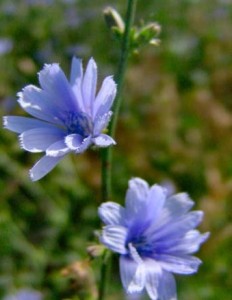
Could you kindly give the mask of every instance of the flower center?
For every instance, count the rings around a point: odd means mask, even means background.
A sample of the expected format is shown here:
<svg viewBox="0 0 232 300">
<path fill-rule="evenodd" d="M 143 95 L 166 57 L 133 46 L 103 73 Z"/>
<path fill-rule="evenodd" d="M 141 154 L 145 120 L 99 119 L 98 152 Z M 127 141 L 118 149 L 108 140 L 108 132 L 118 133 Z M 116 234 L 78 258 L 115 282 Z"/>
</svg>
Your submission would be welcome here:
<svg viewBox="0 0 232 300">
<path fill-rule="evenodd" d="M 67 128 L 69 134 L 75 133 L 79 134 L 84 137 L 86 137 L 92 134 L 93 128 L 93 124 L 90 117 L 85 113 L 78 113 L 69 111 L 68 113 L 67 111 L 66 117 L 65 124 Z"/>
<path fill-rule="evenodd" d="M 132 244 L 133 246 L 137 251 L 140 256 L 148 256 L 154 252 L 152 249 L 151 245 L 148 242 L 146 236 L 139 236 L 137 237 L 132 239 L 129 244 Z"/>
</svg>

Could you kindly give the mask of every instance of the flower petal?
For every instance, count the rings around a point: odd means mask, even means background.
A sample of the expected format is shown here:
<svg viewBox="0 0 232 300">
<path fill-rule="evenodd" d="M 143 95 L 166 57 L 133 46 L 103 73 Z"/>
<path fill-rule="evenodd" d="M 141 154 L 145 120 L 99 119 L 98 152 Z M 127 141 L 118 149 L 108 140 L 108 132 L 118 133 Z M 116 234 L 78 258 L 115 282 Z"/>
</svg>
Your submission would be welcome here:
<svg viewBox="0 0 232 300">
<path fill-rule="evenodd" d="M 36 128 L 47 128 L 53 126 L 45 122 L 31 118 L 26 117 L 14 116 L 4 116 L 3 119 L 3 127 L 7 129 L 17 133 L 21 133 L 28 130 Z"/>
<path fill-rule="evenodd" d="M 159 262 L 160 266 L 166 270 L 166 271 L 178 274 L 192 274 L 196 272 L 197 272 L 199 265 L 202 263 L 201 260 L 193 256 L 186 255 L 176 256 L 164 254 L 160 254 L 154 257 Z"/>
<path fill-rule="evenodd" d="M 99 116 L 103 115 L 109 111 L 115 98 L 116 94 L 116 85 L 113 79 L 112 80 L 112 76 L 109 76 L 105 78 L 99 91 L 95 100 L 94 105 L 94 113 L 93 117 Z"/>
<path fill-rule="evenodd" d="M 22 92 L 18 93 L 19 98 L 18 102 L 23 109 L 27 112 L 33 116 L 42 120 L 61 125 L 63 125 L 63 122 L 61 120 L 59 107 L 54 102 L 49 99 L 49 95 L 44 91 L 32 85 L 29 85 L 24 88 Z"/>
<path fill-rule="evenodd" d="M 154 220 L 158 219 L 158 215 L 159 216 L 161 211 L 163 208 L 166 198 L 166 189 L 159 185 L 155 184 L 150 189 L 147 196 L 146 203 L 146 211 L 147 219 L 151 219 L 154 223 Z"/>
<path fill-rule="evenodd" d="M 67 146 L 64 141 L 64 139 L 62 139 L 50 145 L 46 150 L 46 155 L 48 156 L 57 157 L 62 156 L 66 154 L 71 151 Z"/>
<path fill-rule="evenodd" d="M 108 202 L 101 204 L 101 205 L 98 209 L 98 214 L 102 221 L 107 225 L 121 225 L 125 224 L 123 222 L 124 218 L 125 210 L 122 206 L 114 202 Z"/>
<path fill-rule="evenodd" d="M 77 79 L 82 80 L 83 73 L 82 60 L 80 59 L 75 58 L 77 57 L 73 57 L 71 67 L 70 81 L 71 85 L 74 85 Z"/>
<path fill-rule="evenodd" d="M 145 274 L 144 265 L 142 264 L 138 264 L 133 260 L 127 256 L 120 255 L 120 275 L 123 286 L 127 293 L 131 294 L 135 293 L 139 293 L 143 290 L 145 283 Z"/>
<path fill-rule="evenodd" d="M 101 116 L 100 116 L 94 120 L 94 127 L 93 134 L 94 136 L 98 136 L 102 131 L 104 129 L 107 127 L 112 115 L 112 113 L 110 110 L 109 112 Z"/>
<path fill-rule="evenodd" d="M 147 197 L 149 191 L 149 187 L 146 181 L 143 180 L 139 178 L 134 178 L 129 181 L 129 187 L 126 194 L 126 209 L 128 216 L 132 216 L 136 215 L 141 212 L 141 207 L 143 207 Z"/>
<path fill-rule="evenodd" d="M 99 147 L 107 147 L 113 145 L 117 144 L 116 143 L 113 138 L 112 138 L 109 136 L 105 134 L 100 134 L 100 135 L 92 139 L 94 144 Z"/>
<path fill-rule="evenodd" d="M 85 112 L 91 116 L 92 116 L 93 112 L 93 108 L 96 90 L 97 78 L 97 66 L 93 58 L 91 58 L 88 63 L 83 79 L 82 92 L 84 102 Z"/>
<path fill-rule="evenodd" d="M 54 157 L 47 156 L 43 156 L 34 166 L 30 171 L 30 176 L 32 181 L 36 181 L 42 178 L 43 177 L 53 169 L 64 156 Z"/>
<path fill-rule="evenodd" d="M 55 142 L 56 142 L 64 137 L 64 133 L 60 129 L 51 127 L 46 127 L 48 128 L 37 128 L 25 131 L 19 136 L 20 140 L 21 147 L 26 150 L 32 152 L 41 152 L 46 150 L 49 146 Z"/>
<path fill-rule="evenodd" d="M 179 217 L 187 212 L 191 209 L 194 204 L 194 202 L 190 199 L 188 194 L 184 193 L 181 193 L 174 195 L 166 199 L 162 213 L 159 220 L 156 222 L 161 226 L 169 221 L 174 219 L 175 218 Z"/>
<path fill-rule="evenodd" d="M 110 249 L 115 252 L 122 254 L 126 254 L 128 252 L 125 246 L 126 242 L 127 234 L 127 230 L 125 227 L 116 225 L 108 225 L 103 228 L 102 234 L 100 238 L 100 241 Z"/>
<path fill-rule="evenodd" d="M 162 270 L 162 274 L 159 279 L 158 286 L 158 291 L 159 299 L 162 300 L 177 300 L 176 285 L 176 283 L 174 277 L 170 272 L 166 272 L 165 270 Z"/>
<path fill-rule="evenodd" d="M 209 237 L 209 233 L 199 234 L 201 233 L 197 230 L 190 230 L 184 235 L 186 236 L 180 237 L 178 240 L 174 240 L 171 245 L 167 247 L 166 252 L 170 254 L 174 254 L 178 255 L 185 254 L 190 254 L 195 252 L 199 250 L 201 244 L 205 242 Z"/>
<path fill-rule="evenodd" d="M 87 137 L 88 138 L 83 138 L 81 135 L 77 134 L 71 134 L 67 136 L 66 136 L 65 140 L 65 144 L 69 147 L 69 149 L 74 151 L 77 153 L 81 153 L 85 151 L 91 144 L 92 143 L 92 139 L 91 136 Z"/>
<path fill-rule="evenodd" d="M 158 291 L 158 283 L 162 273 L 162 270 L 158 263 L 151 259 L 147 258 L 144 261 L 146 273 L 146 281 L 145 286 L 150 299 L 155 300 L 156 300 L 159 298 Z"/>
<path fill-rule="evenodd" d="M 194 211 L 189 213 L 188 213 L 179 218 L 175 220 L 171 221 L 160 228 L 160 227 L 156 228 L 152 233 L 154 241 L 158 241 L 160 239 L 165 238 L 166 240 L 170 239 L 174 239 L 178 237 L 182 236 L 192 229 L 199 225 L 199 224 L 202 220 L 203 216 L 203 212 L 201 211 Z"/>
<path fill-rule="evenodd" d="M 65 75 L 59 66 L 60 65 L 53 63 L 55 64 L 45 65 L 43 69 L 43 70 L 39 72 L 39 81 L 42 88 L 48 93 L 50 97 L 57 106 L 64 111 L 70 110 L 71 111 L 75 111 L 79 110 L 78 104 L 75 98 L 70 85 Z"/>
<path fill-rule="evenodd" d="M 71 77 L 70 75 L 71 87 L 72 89 L 79 107 L 82 112 L 85 112 L 85 108 L 83 100 L 82 92 L 82 88 L 83 72 L 82 61 L 79 59 L 75 59 L 77 58 L 73 57 L 71 69 Z"/>
</svg>

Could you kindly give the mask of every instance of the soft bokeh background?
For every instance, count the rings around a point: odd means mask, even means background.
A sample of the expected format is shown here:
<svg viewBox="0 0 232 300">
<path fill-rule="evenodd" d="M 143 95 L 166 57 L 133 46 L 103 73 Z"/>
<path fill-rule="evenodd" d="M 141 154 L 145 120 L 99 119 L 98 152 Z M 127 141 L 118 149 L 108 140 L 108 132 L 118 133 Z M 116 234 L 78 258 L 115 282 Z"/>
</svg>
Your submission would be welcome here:
<svg viewBox="0 0 232 300">
<path fill-rule="evenodd" d="M 204 262 L 196 276 L 177 277 L 179 299 L 186 300 L 230 300 L 232 293 L 232 105 L 232 6 L 230 0 L 156 0 L 138 1 L 136 25 L 151 21 L 157 21 L 162 25 L 161 46 L 157 48 L 149 46 L 131 58 L 125 84 L 123 105 L 117 132 L 117 146 L 114 151 L 115 160 L 113 174 L 114 201 L 123 203 L 128 180 L 133 176 L 140 176 L 151 183 L 160 182 L 169 185 L 177 191 L 187 191 L 196 202 L 196 208 L 206 211 L 201 231 L 211 231 L 211 237 L 198 254 Z M 97 240 L 92 230 L 100 228 L 100 223 L 96 215 L 96 209 L 101 201 L 100 186 L 100 160 L 98 151 L 89 151 L 83 155 L 66 157 L 55 170 L 39 182 L 32 183 L 28 177 L 28 171 L 39 157 L 21 150 L 16 135 L 0 128 L 0 299 L 19 288 L 33 288 L 42 292 L 45 299 L 65 299 L 76 293 L 76 299 L 91 299 L 96 289 L 92 272 L 98 273 L 99 259 L 89 264 L 86 247 Z M 101 10 L 110 4 L 125 14 L 125 1 L 87 0 L 0 0 L 0 115 L 24 115 L 16 101 L 16 93 L 29 83 L 37 84 L 37 73 L 45 63 L 59 62 L 68 75 L 72 55 L 82 57 L 85 63 L 93 55 L 99 68 L 99 83 L 106 75 L 115 73 L 119 56 L 119 45 L 105 25 Z M 115 256 L 110 274 L 109 294 L 106 299 L 124 299 L 122 288 L 118 276 L 117 256 Z"/>
</svg>

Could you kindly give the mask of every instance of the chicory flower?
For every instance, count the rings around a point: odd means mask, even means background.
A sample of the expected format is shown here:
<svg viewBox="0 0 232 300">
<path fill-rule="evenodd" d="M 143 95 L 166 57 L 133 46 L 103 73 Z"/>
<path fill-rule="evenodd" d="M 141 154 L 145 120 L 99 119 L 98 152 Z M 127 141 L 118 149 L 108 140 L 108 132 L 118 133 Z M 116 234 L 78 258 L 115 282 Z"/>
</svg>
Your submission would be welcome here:
<svg viewBox="0 0 232 300">
<path fill-rule="evenodd" d="M 71 69 L 70 82 L 57 63 L 45 65 L 43 69 L 38 75 L 41 88 L 31 85 L 26 86 L 18 95 L 18 102 L 23 109 L 34 118 L 15 116 L 4 116 L 4 127 L 19 134 L 19 137 L 22 148 L 30 152 L 45 152 L 45 156 L 40 159 L 30 171 L 31 180 L 35 181 L 38 180 L 50 172 L 63 157 L 70 152 L 79 154 L 83 152 L 92 145 L 99 147 L 106 147 L 116 144 L 114 140 L 106 134 L 102 133 L 109 123 L 112 113 L 110 110 L 116 94 L 116 85 L 111 75 L 105 78 L 100 89 L 96 95 L 97 77 L 97 67 L 95 61 L 91 58 L 87 65 L 85 73 L 83 73 L 82 63 L 80 59 L 73 58 Z"/>
<path fill-rule="evenodd" d="M 139 178 L 135 178 L 129 181 L 129 187 L 127 191 L 126 198 L 125 208 L 118 204 L 113 202 L 107 202 L 102 204 L 99 208 L 99 215 L 101 219 L 106 225 L 103 229 L 100 237 L 100 241 L 111 250 L 120 254 L 120 274 L 123 286 L 128 294 L 134 294 L 142 292 L 145 288 L 151 300 L 172 300 L 177 299 L 176 292 L 176 285 L 173 273 L 180 274 L 191 274 L 196 272 L 202 261 L 192 255 L 208 237 L 209 233 L 202 234 L 194 228 L 202 221 L 203 211 L 195 211 L 189 212 L 194 203 L 186 193 L 180 193 L 169 197 L 165 188 L 156 184 L 150 187 L 145 181 Z"/>
</svg>

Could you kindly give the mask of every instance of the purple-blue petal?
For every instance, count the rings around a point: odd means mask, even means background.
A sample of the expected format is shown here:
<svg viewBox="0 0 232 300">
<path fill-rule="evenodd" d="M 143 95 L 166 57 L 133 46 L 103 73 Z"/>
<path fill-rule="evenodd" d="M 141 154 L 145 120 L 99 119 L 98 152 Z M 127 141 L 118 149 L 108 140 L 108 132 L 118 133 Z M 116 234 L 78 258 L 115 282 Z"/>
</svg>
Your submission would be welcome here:
<svg viewBox="0 0 232 300">
<path fill-rule="evenodd" d="M 57 157 L 62 156 L 70 152 L 71 151 L 67 146 L 64 141 L 64 137 L 63 139 L 56 142 L 50 145 L 46 150 L 46 155 L 49 156 Z"/>
<path fill-rule="evenodd" d="M 189 198 L 188 194 L 184 193 L 180 193 L 178 194 L 177 194 L 167 198 L 164 205 L 162 212 L 159 219 L 158 218 L 157 222 L 161 228 L 163 224 L 164 224 L 174 220 L 174 219 L 178 218 L 189 211 L 195 203 Z"/>
<path fill-rule="evenodd" d="M 75 97 L 78 104 L 79 109 L 83 112 L 85 112 L 85 105 L 82 93 L 82 89 L 83 71 L 82 62 L 80 59 L 76 59 L 75 56 L 72 61 L 71 72 L 70 80 L 71 82 L 71 88 L 73 92 Z"/>
<path fill-rule="evenodd" d="M 99 91 L 96 97 L 94 104 L 94 112 L 93 117 L 96 118 L 103 115 L 109 111 L 113 103 L 114 99 L 116 95 L 116 85 L 113 79 L 112 80 L 112 76 L 109 76 L 105 78 Z"/>
<path fill-rule="evenodd" d="M 65 144 L 67 145 L 69 149 L 74 151 L 77 153 L 81 153 L 85 151 L 91 144 L 92 143 L 92 139 L 91 136 L 84 138 L 81 135 L 77 134 L 71 134 L 67 136 L 66 136 L 65 140 Z"/>
<path fill-rule="evenodd" d="M 30 171 L 30 176 L 32 181 L 36 181 L 40 179 L 50 172 L 59 162 L 65 156 L 53 157 L 47 156 L 43 156 L 34 166 Z"/>
<path fill-rule="evenodd" d="M 200 247 L 202 243 L 203 243 L 208 239 L 210 234 L 209 233 L 199 234 L 201 233 L 197 230 L 190 230 L 183 236 L 178 239 L 174 239 L 171 244 L 171 245 L 165 247 L 167 253 L 172 254 L 180 255 L 183 254 L 190 254 L 194 253 L 199 250 Z M 162 241 L 161 244 L 160 249 L 162 246 Z M 158 246 L 160 245 L 155 244 Z M 164 249 L 164 244 L 163 247 Z"/>
<path fill-rule="evenodd" d="M 154 241 L 154 242 L 164 238 L 169 239 L 173 239 L 177 237 L 182 236 L 187 232 L 192 229 L 199 225 L 199 224 L 202 220 L 203 216 L 203 212 L 201 211 L 192 211 L 194 212 L 190 212 L 175 220 L 171 221 L 160 228 L 160 227 L 156 228 L 152 233 L 151 236 L 151 240 Z"/>
<path fill-rule="evenodd" d="M 39 152 L 46 151 L 47 148 L 52 144 L 60 140 L 64 137 L 64 132 L 57 128 L 52 127 L 48 127 L 46 128 L 37 128 L 25 131 L 19 136 L 20 140 L 21 147 L 26 150 L 32 152 Z"/>
<path fill-rule="evenodd" d="M 144 261 L 146 273 L 146 282 L 145 284 L 146 290 L 151 300 L 156 300 L 159 298 L 158 291 L 158 285 L 162 272 L 162 270 L 160 266 L 157 262 L 152 259 L 148 258 L 147 257 Z"/>
<path fill-rule="evenodd" d="M 78 104 L 75 97 L 70 85 L 65 75 L 61 69 L 58 64 L 53 64 L 49 65 L 45 65 L 44 69 L 43 70 L 39 72 L 39 81 L 42 88 L 45 91 L 49 94 L 50 98 L 55 104 L 57 106 L 64 111 L 67 111 L 67 109 L 71 111 L 78 111 L 79 109 Z"/>
<path fill-rule="evenodd" d="M 127 230 L 124 226 L 114 225 L 108 225 L 103 228 L 102 233 L 100 237 L 100 241 L 109 248 L 113 251 L 118 253 L 121 254 L 127 254 L 128 251 L 127 250 L 125 246 L 126 244 L 127 234 Z"/>
<path fill-rule="evenodd" d="M 101 219 L 104 223 L 106 225 L 124 225 L 125 209 L 120 205 L 114 202 L 108 202 L 101 204 L 101 205 L 98 209 L 98 214 Z"/>
<path fill-rule="evenodd" d="M 83 72 L 82 61 L 81 59 L 77 59 L 76 57 L 73 57 L 71 67 L 70 80 L 70 84 L 73 85 L 75 84 L 77 80 L 79 80 L 81 81 L 83 76 Z"/>
<path fill-rule="evenodd" d="M 149 190 L 149 186 L 148 186 L 147 182 L 139 178 L 134 178 L 129 181 L 129 187 L 126 194 L 126 203 L 125 207 L 127 212 L 128 217 L 136 215 L 140 212 L 141 208 L 144 208 L 144 204 L 146 201 Z"/>
<path fill-rule="evenodd" d="M 83 79 L 82 88 L 82 96 L 83 94 L 85 112 L 91 116 L 93 115 L 93 108 L 95 97 L 97 81 L 97 66 L 93 58 L 91 58 L 88 63 L 86 69 Z"/>
<path fill-rule="evenodd" d="M 125 290 L 128 294 L 141 293 L 144 288 L 145 282 L 145 272 L 144 265 L 142 264 L 138 264 L 133 260 L 130 258 L 126 256 L 121 255 L 120 258 L 120 275 L 123 286 Z"/>
<path fill-rule="evenodd" d="M 48 94 L 44 91 L 32 85 L 29 85 L 24 88 L 22 92 L 18 93 L 19 98 L 18 101 L 20 105 L 26 112 L 39 119 L 52 123 L 63 125 L 63 123 L 61 120 L 62 115 L 60 114 L 60 110 L 56 103 L 52 102 Z"/>
<path fill-rule="evenodd" d="M 192 274 L 197 272 L 200 264 L 202 263 L 201 260 L 196 257 L 188 255 L 181 255 L 177 256 L 166 254 L 158 254 L 154 256 L 154 259 L 159 262 L 160 266 L 167 271 L 170 272 L 178 274 Z"/>
<path fill-rule="evenodd" d="M 112 112 L 110 111 L 108 112 L 103 115 L 96 118 L 95 117 L 94 124 L 93 135 L 96 137 L 97 136 L 107 127 L 112 115 Z"/>
<path fill-rule="evenodd" d="M 159 279 L 158 287 L 158 291 L 159 299 L 162 300 L 177 300 L 176 285 L 176 283 L 174 277 L 171 273 L 164 270 L 162 270 L 162 274 Z"/>
<path fill-rule="evenodd" d="M 18 116 L 4 116 L 3 119 L 3 127 L 7 129 L 17 133 L 21 133 L 28 130 L 38 128 L 47 128 L 53 126 L 46 122 L 31 118 Z"/>
<path fill-rule="evenodd" d="M 93 142 L 96 146 L 101 147 L 107 147 L 113 145 L 117 144 L 116 143 L 115 140 L 108 135 L 104 134 L 101 134 L 96 137 L 92 139 Z"/>
</svg>

